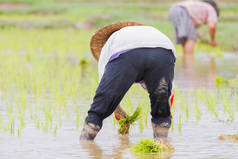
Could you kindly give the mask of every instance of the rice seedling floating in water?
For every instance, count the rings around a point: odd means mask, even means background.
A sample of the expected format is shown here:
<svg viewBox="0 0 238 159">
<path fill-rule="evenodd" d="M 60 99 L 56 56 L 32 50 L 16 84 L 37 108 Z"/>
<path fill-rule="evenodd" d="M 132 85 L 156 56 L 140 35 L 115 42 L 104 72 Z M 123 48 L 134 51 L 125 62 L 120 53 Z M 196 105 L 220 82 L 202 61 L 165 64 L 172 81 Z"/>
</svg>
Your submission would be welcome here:
<svg viewBox="0 0 238 159">
<path fill-rule="evenodd" d="M 228 86 L 229 81 L 225 78 L 220 76 L 216 76 L 215 80 L 216 84 L 217 87 L 221 87 Z"/>
<path fill-rule="evenodd" d="M 82 58 L 80 61 L 79 65 L 82 67 L 83 67 L 90 63 L 90 61 L 85 58 Z"/>
<path fill-rule="evenodd" d="M 238 144 L 238 134 L 233 134 L 235 135 L 222 135 L 218 137 L 220 139 L 218 140 L 227 141 L 237 142 Z"/>
<path fill-rule="evenodd" d="M 124 117 L 126 118 L 121 118 L 119 121 L 119 123 L 120 127 L 118 131 L 120 133 L 118 134 L 126 135 L 124 134 L 129 134 L 129 130 L 131 125 L 140 118 L 141 114 L 141 109 L 142 111 L 141 107 L 137 107 L 137 108 L 134 113 L 130 116 Z"/>
<path fill-rule="evenodd" d="M 148 153 L 159 154 L 163 155 L 164 154 L 168 154 L 174 151 L 174 148 L 169 144 L 159 140 L 146 139 L 142 139 L 137 143 L 139 144 L 134 145 L 131 149 L 132 152 L 141 153 Z"/>
<path fill-rule="evenodd" d="M 218 75 L 215 79 L 216 85 L 218 87 L 227 87 L 228 86 L 234 88 L 238 88 L 238 79 L 234 78 L 235 79 L 231 79 L 229 80 L 223 77 L 219 76 Z"/>
</svg>

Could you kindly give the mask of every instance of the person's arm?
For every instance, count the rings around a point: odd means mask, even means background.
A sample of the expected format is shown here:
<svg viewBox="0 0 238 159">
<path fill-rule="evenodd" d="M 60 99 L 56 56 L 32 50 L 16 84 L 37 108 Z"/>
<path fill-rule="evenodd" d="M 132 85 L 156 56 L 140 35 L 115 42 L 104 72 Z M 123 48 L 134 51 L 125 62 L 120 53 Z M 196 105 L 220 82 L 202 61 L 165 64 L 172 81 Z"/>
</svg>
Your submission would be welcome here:
<svg viewBox="0 0 238 159">
<path fill-rule="evenodd" d="M 216 31 L 216 23 L 215 22 L 212 22 L 208 23 L 209 30 L 211 39 L 211 44 L 212 46 L 216 46 L 217 44 L 215 37 Z"/>
</svg>

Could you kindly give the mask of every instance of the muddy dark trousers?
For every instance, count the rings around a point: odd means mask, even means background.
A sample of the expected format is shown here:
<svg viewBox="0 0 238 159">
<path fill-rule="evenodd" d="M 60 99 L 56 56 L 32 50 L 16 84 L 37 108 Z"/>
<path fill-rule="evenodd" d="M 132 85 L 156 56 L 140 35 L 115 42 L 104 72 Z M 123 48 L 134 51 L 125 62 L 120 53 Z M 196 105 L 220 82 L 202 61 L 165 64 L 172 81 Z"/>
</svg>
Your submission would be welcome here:
<svg viewBox="0 0 238 159">
<path fill-rule="evenodd" d="M 85 124 L 91 123 L 101 128 L 104 119 L 112 114 L 126 93 L 133 83 L 141 81 L 144 81 L 148 91 L 151 103 L 151 107 L 152 123 L 166 127 L 170 127 L 171 123 L 170 114 L 169 98 L 171 94 L 172 84 L 173 79 L 174 75 L 174 68 L 175 58 L 171 50 L 167 50 L 162 48 L 137 48 L 139 49 L 134 49 L 122 54 L 117 58 L 109 62 L 106 66 L 105 71 L 97 89 L 94 99 L 85 121 Z"/>
</svg>

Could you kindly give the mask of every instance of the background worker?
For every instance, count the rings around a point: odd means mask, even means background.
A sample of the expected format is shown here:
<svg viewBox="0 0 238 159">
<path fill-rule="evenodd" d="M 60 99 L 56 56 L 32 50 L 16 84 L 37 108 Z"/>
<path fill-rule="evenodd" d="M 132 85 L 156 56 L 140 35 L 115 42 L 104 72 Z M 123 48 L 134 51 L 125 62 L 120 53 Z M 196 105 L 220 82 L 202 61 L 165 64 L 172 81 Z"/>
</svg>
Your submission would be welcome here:
<svg viewBox="0 0 238 159">
<path fill-rule="evenodd" d="M 196 40 L 197 42 L 197 37 L 213 46 L 216 46 L 217 44 L 215 37 L 217 21 L 219 14 L 219 10 L 217 5 L 213 0 L 209 0 L 199 1 L 192 0 L 188 1 L 185 1 L 177 3 L 172 6 L 169 11 L 169 18 L 173 25 L 175 30 L 175 42 L 182 45 L 184 54 L 192 54 L 194 50 L 195 44 Z M 196 33 L 196 28 L 197 28 L 204 24 L 208 24 L 211 40 L 211 42 L 208 42 L 203 36 Z"/>
<path fill-rule="evenodd" d="M 149 94 L 151 105 L 152 125 L 154 134 L 154 138 L 166 138 L 168 135 L 168 131 L 171 125 L 170 110 L 170 104 L 169 100 L 171 96 L 172 84 L 174 75 L 175 55 L 175 49 L 173 44 L 165 35 L 155 28 L 150 26 L 144 26 L 135 22 L 119 22 L 104 27 L 98 30 L 92 38 L 91 41 L 91 49 L 96 59 L 99 59 L 98 65 L 99 77 L 100 82 L 87 116 L 85 122 L 83 129 L 81 133 L 80 140 L 93 140 L 103 125 L 103 120 L 112 114 L 116 109 L 122 99 L 133 83 L 143 81 Z"/>
</svg>

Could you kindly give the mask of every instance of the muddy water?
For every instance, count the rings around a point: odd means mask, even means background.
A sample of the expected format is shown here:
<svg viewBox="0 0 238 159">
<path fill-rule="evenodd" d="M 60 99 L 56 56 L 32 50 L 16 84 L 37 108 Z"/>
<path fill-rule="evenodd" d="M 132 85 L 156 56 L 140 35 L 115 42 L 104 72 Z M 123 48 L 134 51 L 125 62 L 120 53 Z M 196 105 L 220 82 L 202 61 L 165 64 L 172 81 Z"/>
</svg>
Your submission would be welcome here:
<svg viewBox="0 0 238 159">
<path fill-rule="evenodd" d="M 159 158 L 159 156 L 153 155 L 142 155 L 134 154 L 129 151 L 130 147 L 136 143 L 140 138 L 152 138 L 152 131 L 150 123 L 141 134 L 137 128 L 137 127 L 132 128 L 129 136 L 119 136 L 111 121 L 113 119 L 109 118 L 105 120 L 103 128 L 98 135 L 95 142 L 83 143 L 78 141 L 81 128 L 77 129 L 75 127 L 75 123 L 67 122 L 63 124 L 62 128 L 57 131 L 57 135 L 55 135 L 51 132 L 47 133 L 37 130 L 34 125 L 27 124 L 25 129 L 22 131 L 20 136 L 12 136 L 7 133 L 1 132 L 0 137 L 0 158 L 16 158 L 33 159 L 31 158 L 42 159 L 49 158 L 62 159 L 81 158 L 79 159 L 90 158 L 116 159 L 125 158 Z M 191 119 L 187 121 L 183 121 L 182 131 L 181 133 L 175 128 L 174 131 L 169 134 L 170 143 L 175 147 L 175 152 L 170 156 L 166 158 L 170 159 L 234 159 L 238 158 L 238 143 L 226 142 L 222 142 L 218 140 L 218 136 L 222 134 L 231 134 L 238 133 L 238 121 L 236 120 L 230 123 L 214 120 L 210 118 L 209 114 L 203 114 L 200 121 L 196 121 Z M 209 58 L 204 54 L 198 54 L 194 60 L 191 56 L 186 59 L 178 58 L 175 75 L 175 81 L 179 88 L 185 91 L 192 88 L 206 87 L 212 89 L 215 85 L 213 78 L 217 75 L 224 76 L 228 78 L 232 78 L 238 76 L 238 56 L 231 54 L 225 54 L 224 59 L 215 59 Z M 176 114 L 175 115 L 175 127 L 178 125 Z"/>
</svg>

